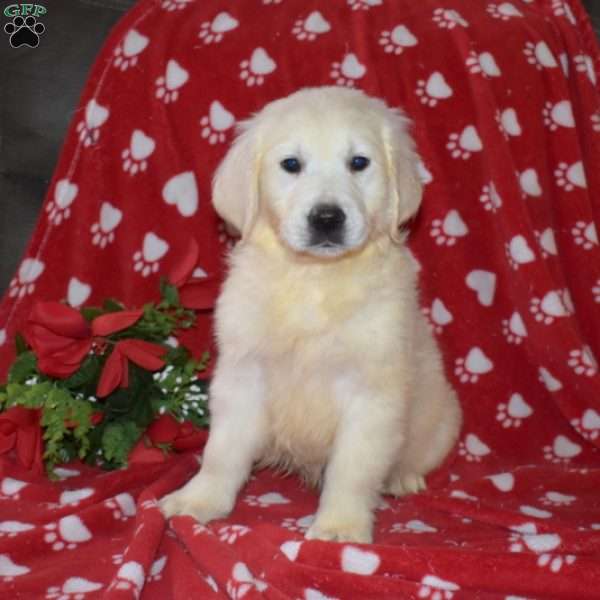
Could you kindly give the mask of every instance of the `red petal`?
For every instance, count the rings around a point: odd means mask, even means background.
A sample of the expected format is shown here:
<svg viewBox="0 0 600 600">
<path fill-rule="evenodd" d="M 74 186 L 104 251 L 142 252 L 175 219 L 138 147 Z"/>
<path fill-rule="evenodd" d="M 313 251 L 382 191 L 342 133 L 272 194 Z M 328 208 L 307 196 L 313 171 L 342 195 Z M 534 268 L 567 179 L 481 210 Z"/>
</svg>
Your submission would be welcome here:
<svg viewBox="0 0 600 600">
<path fill-rule="evenodd" d="M 168 276 L 168 279 L 170 283 L 178 287 L 185 283 L 191 276 L 198 262 L 199 254 L 199 246 L 194 238 L 190 238 L 184 255 L 179 262 L 171 271 Z"/>
<path fill-rule="evenodd" d="M 146 433 L 154 445 L 159 444 L 171 443 L 178 435 L 180 428 L 180 423 L 173 417 L 169 414 L 164 414 L 157 419 L 147 428 Z"/>
<path fill-rule="evenodd" d="M 166 462 L 166 456 L 159 448 L 146 446 L 143 436 L 136 444 L 130 452 L 128 458 L 128 462 L 130 465 L 135 464 L 144 464 L 162 462 Z"/>
<path fill-rule="evenodd" d="M 119 350 L 134 363 L 148 370 L 153 371 L 160 369 L 165 365 L 164 361 L 159 357 L 165 354 L 166 350 L 164 347 L 142 340 L 131 339 L 118 342 Z"/>
<path fill-rule="evenodd" d="M 204 278 L 196 278 L 189 281 L 179 289 L 180 302 L 183 307 L 199 310 L 205 310 L 214 308 L 221 285 L 220 281 L 213 277 L 208 277 Z"/>
<path fill-rule="evenodd" d="M 144 312 L 141 308 L 137 310 L 123 311 L 105 314 L 95 318 L 92 322 L 92 331 L 95 336 L 100 336 L 104 337 L 127 328 L 137 322 Z"/>
<path fill-rule="evenodd" d="M 33 307 L 28 319 L 29 323 L 40 325 L 59 335 L 74 338 L 83 338 L 90 336 L 90 329 L 88 324 L 80 313 L 74 308 L 58 302 L 37 302 Z"/>
<path fill-rule="evenodd" d="M 117 344 L 106 361 L 98 383 L 96 395 L 99 397 L 104 397 L 110 394 L 119 384 L 123 376 L 122 357 Z"/>
</svg>

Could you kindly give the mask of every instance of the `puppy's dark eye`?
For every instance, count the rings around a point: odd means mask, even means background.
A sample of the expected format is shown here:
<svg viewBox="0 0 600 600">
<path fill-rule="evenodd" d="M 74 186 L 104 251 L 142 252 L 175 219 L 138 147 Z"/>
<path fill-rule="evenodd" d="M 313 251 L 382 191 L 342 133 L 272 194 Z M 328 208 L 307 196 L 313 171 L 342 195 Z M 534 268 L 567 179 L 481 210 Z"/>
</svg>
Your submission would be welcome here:
<svg viewBox="0 0 600 600">
<path fill-rule="evenodd" d="M 281 161 L 280 165 L 285 171 L 289 173 L 296 174 L 300 172 L 302 168 L 300 161 L 296 158 L 292 157 L 291 158 L 287 158 Z"/>
<path fill-rule="evenodd" d="M 358 155 L 360 156 L 355 156 L 350 160 L 349 167 L 351 171 L 356 172 L 362 171 L 366 169 L 370 164 L 370 160 L 366 157 Z"/>
</svg>

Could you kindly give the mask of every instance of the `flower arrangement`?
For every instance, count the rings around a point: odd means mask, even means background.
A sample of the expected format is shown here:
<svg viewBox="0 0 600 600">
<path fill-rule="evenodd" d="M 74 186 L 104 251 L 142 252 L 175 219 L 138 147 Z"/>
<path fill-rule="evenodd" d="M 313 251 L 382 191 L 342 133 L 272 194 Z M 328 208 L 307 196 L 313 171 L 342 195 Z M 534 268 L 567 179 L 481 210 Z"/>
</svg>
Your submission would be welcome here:
<svg viewBox="0 0 600 600">
<path fill-rule="evenodd" d="M 126 309 L 119 301 L 108 299 L 99 307 L 85 307 L 78 310 L 60 302 L 39 302 L 34 305 L 21 334 L 16 335 L 17 356 L 9 371 L 7 383 L 0 386 L 0 454 L 15 451 L 18 461 L 27 468 L 40 473 L 45 468 L 52 478 L 56 465 L 79 459 L 106 469 L 120 468 L 130 463 L 161 459 L 168 451 L 199 447 L 204 438 L 201 428 L 208 426 L 207 381 L 197 377 L 207 368 L 208 352 L 196 360 L 177 340 L 178 333 L 194 326 L 197 311 L 210 309 L 217 291 L 217 281 L 206 277 L 193 277 L 198 258 L 198 245 L 192 240 L 181 262 L 160 285 L 160 301 L 134 310 Z"/>
</svg>

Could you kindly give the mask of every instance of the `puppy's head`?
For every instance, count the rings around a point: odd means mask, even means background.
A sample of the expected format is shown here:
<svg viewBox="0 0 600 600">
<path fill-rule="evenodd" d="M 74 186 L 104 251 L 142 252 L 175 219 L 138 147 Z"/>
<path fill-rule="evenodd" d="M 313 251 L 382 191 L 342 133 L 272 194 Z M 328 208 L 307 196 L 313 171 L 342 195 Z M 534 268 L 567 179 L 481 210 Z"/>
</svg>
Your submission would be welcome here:
<svg viewBox="0 0 600 600">
<path fill-rule="evenodd" d="M 421 186 L 416 167 L 415 145 L 407 132 L 408 120 L 400 111 L 390 109 L 383 101 L 368 97 L 359 91 L 335 87 L 323 87 L 302 90 L 266 106 L 262 111 L 240 125 L 240 134 L 216 172 L 213 184 L 213 203 L 220 216 L 242 233 L 242 239 L 250 237 L 257 221 L 262 220 L 274 229 L 280 242 L 295 252 L 321 257 L 335 257 L 359 249 L 371 240 L 387 234 L 396 242 L 402 241 L 400 227 L 416 213 L 421 199 Z"/>
</svg>

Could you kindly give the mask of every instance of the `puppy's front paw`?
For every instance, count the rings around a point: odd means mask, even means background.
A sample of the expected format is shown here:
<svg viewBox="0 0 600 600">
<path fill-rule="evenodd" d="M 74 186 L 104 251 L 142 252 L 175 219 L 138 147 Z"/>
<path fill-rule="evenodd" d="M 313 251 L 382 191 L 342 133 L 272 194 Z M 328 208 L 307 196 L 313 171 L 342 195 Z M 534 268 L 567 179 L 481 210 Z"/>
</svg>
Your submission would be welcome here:
<svg viewBox="0 0 600 600">
<path fill-rule="evenodd" d="M 367 510 L 366 513 L 336 513 L 338 512 L 318 514 L 314 522 L 308 530 L 306 534 L 306 539 L 315 539 L 329 541 L 363 543 L 372 543 L 372 516 Z"/>
<path fill-rule="evenodd" d="M 424 477 L 413 473 L 406 474 L 395 474 L 385 487 L 383 492 L 384 494 L 398 497 L 413 493 L 417 493 L 426 489 L 427 487 Z"/>
<path fill-rule="evenodd" d="M 205 524 L 213 520 L 225 517 L 229 514 L 233 506 L 233 502 L 231 499 L 219 494 L 217 490 L 213 489 L 207 489 L 203 486 L 196 486 L 188 484 L 182 488 L 162 498 L 159 504 L 164 515 L 168 518 L 178 515 L 186 515 L 194 517 L 201 523 Z"/>
</svg>

